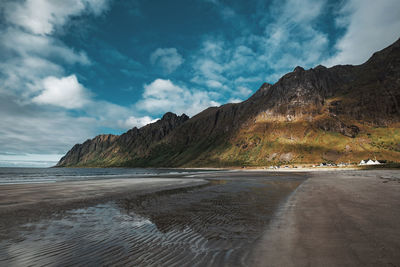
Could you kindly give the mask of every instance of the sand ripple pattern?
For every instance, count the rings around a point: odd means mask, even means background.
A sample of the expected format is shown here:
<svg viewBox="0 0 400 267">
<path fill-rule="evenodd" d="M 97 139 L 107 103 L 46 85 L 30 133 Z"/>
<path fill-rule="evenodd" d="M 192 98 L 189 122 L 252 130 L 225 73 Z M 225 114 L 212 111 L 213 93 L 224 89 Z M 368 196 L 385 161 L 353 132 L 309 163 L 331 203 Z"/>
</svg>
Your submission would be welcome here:
<svg viewBox="0 0 400 267">
<path fill-rule="evenodd" d="M 247 266 L 253 245 L 262 234 L 267 224 L 279 205 L 303 180 L 297 179 L 257 178 L 251 179 L 236 179 L 212 180 L 209 185 L 192 188 L 172 190 L 129 199 L 125 199 L 82 209 L 71 210 L 64 214 L 23 226 L 14 239 L 0 241 L 0 266 Z"/>
</svg>

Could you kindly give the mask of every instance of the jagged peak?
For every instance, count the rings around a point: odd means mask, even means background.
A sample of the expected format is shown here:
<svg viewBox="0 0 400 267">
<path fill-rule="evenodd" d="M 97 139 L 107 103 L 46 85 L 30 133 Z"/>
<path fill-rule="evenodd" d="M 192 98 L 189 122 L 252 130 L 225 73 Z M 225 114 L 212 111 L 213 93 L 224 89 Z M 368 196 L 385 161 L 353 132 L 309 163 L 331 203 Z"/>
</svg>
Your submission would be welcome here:
<svg viewBox="0 0 400 267">
<path fill-rule="evenodd" d="M 185 120 L 190 118 L 184 113 L 180 116 L 179 116 L 176 114 L 172 112 L 168 112 L 164 114 L 161 119 L 163 121 L 168 121 L 174 119 L 183 119 Z"/>
<path fill-rule="evenodd" d="M 165 113 L 162 117 L 161 120 L 170 120 L 172 118 L 178 117 L 175 113 L 169 112 Z"/>
<path fill-rule="evenodd" d="M 319 65 L 314 68 L 316 70 L 328 69 L 326 67 L 322 65 Z"/>
<path fill-rule="evenodd" d="M 190 117 L 184 113 L 181 113 L 183 114 L 179 117 L 185 120 L 188 120 Z"/>
<path fill-rule="evenodd" d="M 300 66 L 296 66 L 293 71 L 294 72 L 302 72 L 306 70 Z"/>
</svg>

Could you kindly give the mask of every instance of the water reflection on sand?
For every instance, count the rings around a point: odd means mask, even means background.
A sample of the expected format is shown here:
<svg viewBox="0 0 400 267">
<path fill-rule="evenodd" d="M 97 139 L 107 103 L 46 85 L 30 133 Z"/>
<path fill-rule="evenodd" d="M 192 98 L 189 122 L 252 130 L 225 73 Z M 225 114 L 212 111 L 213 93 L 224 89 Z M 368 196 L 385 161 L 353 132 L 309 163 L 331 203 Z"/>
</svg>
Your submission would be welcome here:
<svg viewBox="0 0 400 267">
<path fill-rule="evenodd" d="M 249 257 L 253 245 L 262 234 L 277 208 L 304 179 L 299 177 L 268 177 L 264 176 L 243 178 L 237 177 L 226 177 L 218 179 L 211 179 L 209 184 L 189 188 L 177 189 L 117 200 L 87 208 L 71 210 L 51 218 L 19 227 L 18 233 L 14 237 L 0 242 L 0 265 L 8 266 L 45 265 L 73 265 L 96 266 L 104 265 L 157 266 L 233 266 L 248 265 Z"/>
</svg>

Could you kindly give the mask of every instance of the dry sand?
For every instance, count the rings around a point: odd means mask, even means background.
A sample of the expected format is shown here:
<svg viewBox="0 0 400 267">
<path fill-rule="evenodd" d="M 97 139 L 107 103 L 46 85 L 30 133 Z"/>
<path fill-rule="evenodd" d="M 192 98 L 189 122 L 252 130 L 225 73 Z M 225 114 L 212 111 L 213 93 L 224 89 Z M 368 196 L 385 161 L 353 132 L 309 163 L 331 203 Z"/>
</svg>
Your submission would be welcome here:
<svg viewBox="0 0 400 267">
<path fill-rule="evenodd" d="M 312 173 L 310 178 L 301 185 L 287 202 L 271 224 L 260 241 L 253 255 L 254 266 L 400 266 L 400 172 L 391 170 L 316 172 Z"/>
</svg>

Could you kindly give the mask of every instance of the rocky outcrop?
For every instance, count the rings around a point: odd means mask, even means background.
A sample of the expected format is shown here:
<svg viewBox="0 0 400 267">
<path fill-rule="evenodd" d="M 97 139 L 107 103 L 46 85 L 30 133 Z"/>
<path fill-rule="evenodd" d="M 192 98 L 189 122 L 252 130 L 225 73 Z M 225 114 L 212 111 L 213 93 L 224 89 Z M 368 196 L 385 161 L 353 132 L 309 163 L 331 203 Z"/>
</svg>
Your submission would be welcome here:
<svg viewBox="0 0 400 267">
<path fill-rule="evenodd" d="M 86 162 L 88 158 L 100 155 L 114 144 L 115 140 L 119 137 L 117 135 L 103 134 L 104 135 L 99 135 L 92 139 L 87 139 L 84 143 L 80 144 L 76 144 L 65 156 L 61 158 L 57 165 L 58 166 L 70 166 L 78 164 L 81 162 Z"/>
<path fill-rule="evenodd" d="M 325 131 L 330 131 L 340 133 L 348 137 L 355 138 L 361 130 L 355 125 L 347 125 L 336 117 L 330 117 L 328 118 L 317 121 L 317 124 L 319 128 Z"/>
<path fill-rule="evenodd" d="M 135 127 L 120 136 L 116 135 L 100 135 L 86 141 L 82 144 L 76 144 L 57 164 L 58 167 L 67 166 L 87 166 L 112 165 L 115 161 L 112 159 L 120 158 L 124 159 L 116 161 L 117 165 L 130 160 L 136 157 L 144 157 L 149 152 L 149 148 L 165 137 L 166 135 L 189 119 L 188 115 L 182 114 L 181 116 L 168 112 L 161 119 L 153 123 L 147 125 L 139 129 Z"/>
</svg>

